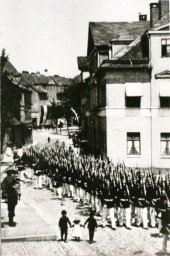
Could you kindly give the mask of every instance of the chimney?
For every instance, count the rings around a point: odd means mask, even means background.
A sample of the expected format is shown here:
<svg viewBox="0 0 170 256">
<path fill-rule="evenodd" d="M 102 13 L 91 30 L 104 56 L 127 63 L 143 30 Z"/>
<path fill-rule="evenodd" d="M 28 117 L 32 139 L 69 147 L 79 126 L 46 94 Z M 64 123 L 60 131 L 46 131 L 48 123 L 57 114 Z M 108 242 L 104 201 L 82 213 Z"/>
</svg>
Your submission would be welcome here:
<svg viewBox="0 0 170 256">
<path fill-rule="evenodd" d="M 155 24 L 158 22 L 160 16 L 158 15 L 160 15 L 159 8 L 159 3 L 151 3 L 150 6 L 150 27 L 152 28 L 154 25 Z"/>
<path fill-rule="evenodd" d="M 37 76 L 40 76 L 40 72 L 38 70 L 36 73 Z"/>
<path fill-rule="evenodd" d="M 139 13 L 139 21 L 147 21 L 147 16 L 148 15 L 144 14 Z"/>
<path fill-rule="evenodd" d="M 160 4 L 159 13 L 159 17 L 160 19 L 164 16 L 169 12 L 169 0 L 159 0 L 159 6 Z"/>
<path fill-rule="evenodd" d="M 29 74 L 29 72 L 27 71 L 22 71 L 22 73 Z"/>
</svg>

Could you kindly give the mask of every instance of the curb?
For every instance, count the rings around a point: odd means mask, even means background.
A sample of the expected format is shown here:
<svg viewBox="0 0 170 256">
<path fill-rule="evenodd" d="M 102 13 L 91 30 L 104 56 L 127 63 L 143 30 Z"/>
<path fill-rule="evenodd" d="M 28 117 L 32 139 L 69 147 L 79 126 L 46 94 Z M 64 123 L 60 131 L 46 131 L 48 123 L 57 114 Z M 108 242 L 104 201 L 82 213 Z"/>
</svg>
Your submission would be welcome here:
<svg viewBox="0 0 170 256">
<path fill-rule="evenodd" d="M 13 164 L 15 162 L 8 162 L 2 161 L 1 164 L 1 166 L 9 166 Z"/>
<path fill-rule="evenodd" d="M 19 242 L 34 241 L 57 241 L 57 236 L 52 234 L 53 235 L 43 235 L 31 236 L 17 237 L 13 237 L 1 238 L 1 242 Z"/>
</svg>

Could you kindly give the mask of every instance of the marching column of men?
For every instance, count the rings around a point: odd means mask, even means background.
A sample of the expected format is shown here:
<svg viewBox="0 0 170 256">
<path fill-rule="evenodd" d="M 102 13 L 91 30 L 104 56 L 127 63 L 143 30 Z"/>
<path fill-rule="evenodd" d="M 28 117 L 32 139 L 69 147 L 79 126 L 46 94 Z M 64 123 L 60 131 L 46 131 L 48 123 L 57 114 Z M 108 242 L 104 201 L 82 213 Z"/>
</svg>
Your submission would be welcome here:
<svg viewBox="0 0 170 256">
<path fill-rule="evenodd" d="M 94 158 L 94 156 L 80 155 L 75 154 L 72 148 L 66 149 L 64 142 L 61 146 L 57 141 L 54 147 L 47 147 L 41 148 L 36 146 L 25 149 L 21 158 L 16 157 L 15 161 L 17 165 L 26 167 L 25 175 L 30 178 L 36 180 L 36 188 L 42 188 L 43 181 L 54 192 L 54 196 L 56 196 L 60 199 L 64 196 L 70 197 L 84 204 L 88 203 L 96 212 L 102 216 L 102 224 L 105 228 L 108 217 L 111 222 L 112 229 L 115 230 L 117 226 L 121 226 L 125 225 L 127 229 L 131 229 L 131 225 L 141 226 L 142 225 L 144 229 L 148 229 L 148 222 L 151 227 L 155 227 L 157 222 L 160 227 L 159 215 L 160 217 L 160 209 L 165 206 L 170 197 L 170 175 L 161 174 L 161 172 L 157 173 L 154 169 L 144 168 L 126 168 L 124 163 L 120 163 L 115 166 L 107 157 L 103 158 Z"/>
</svg>

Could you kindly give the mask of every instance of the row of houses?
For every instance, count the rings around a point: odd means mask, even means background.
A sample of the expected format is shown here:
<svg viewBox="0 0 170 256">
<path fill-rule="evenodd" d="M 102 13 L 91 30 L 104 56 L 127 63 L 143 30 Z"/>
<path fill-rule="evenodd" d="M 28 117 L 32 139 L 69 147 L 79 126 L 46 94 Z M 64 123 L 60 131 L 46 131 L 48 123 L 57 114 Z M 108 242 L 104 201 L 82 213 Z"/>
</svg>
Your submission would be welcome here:
<svg viewBox="0 0 170 256">
<path fill-rule="evenodd" d="M 62 100 L 64 92 L 64 88 L 70 85 L 70 79 L 56 75 L 52 76 L 46 76 L 39 73 L 41 72 L 34 73 L 30 73 L 26 71 L 19 73 L 9 60 L 4 61 L 3 58 L 5 57 L 1 57 L 1 73 L 2 77 L 1 96 L 1 103 L 2 107 L 1 114 L 1 150 L 4 151 L 7 145 L 10 144 L 10 146 L 14 145 L 17 147 L 21 147 L 22 145 L 32 143 L 32 131 L 33 127 L 44 126 L 49 121 L 49 117 L 50 107 L 53 102 L 58 103 Z"/>
<path fill-rule="evenodd" d="M 150 4 L 150 21 L 147 21 L 147 16 L 140 14 L 137 22 L 89 22 L 89 28 L 88 35 L 87 56 L 82 56 L 77 58 L 79 68 L 82 80 L 81 84 L 82 90 L 81 96 L 82 128 L 83 139 L 88 141 L 90 149 L 100 154 L 106 155 L 112 159 L 115 163 L 123 160 L 127 166 L 153 166 L 157 168 L 170 168 L 170 23 L 169 0 L 159 0 L 159 2 Z"/>
</svg>

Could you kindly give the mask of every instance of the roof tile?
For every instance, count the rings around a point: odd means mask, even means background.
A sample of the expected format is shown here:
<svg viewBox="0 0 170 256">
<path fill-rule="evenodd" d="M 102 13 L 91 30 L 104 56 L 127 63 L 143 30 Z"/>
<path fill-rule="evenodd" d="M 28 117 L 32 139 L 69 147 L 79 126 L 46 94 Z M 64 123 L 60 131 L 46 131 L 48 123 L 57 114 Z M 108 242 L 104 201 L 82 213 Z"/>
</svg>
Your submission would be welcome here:
<svg viewBox="0 0 170 256">
<path fill-rule="evenodd" d="M 94 46 L 109 45 L 111 40 L 114 39 L 119 39 L 117 40 L 124 39 L 135 40 L 138 36 L 142 35 L 145 31 L 149 29 L 150 25 L 150 21 L 142 21 L 138 22 L 91 22 L 89 23 L 89 27 L 91 31 L 94 42 Z"/>
</svg>

